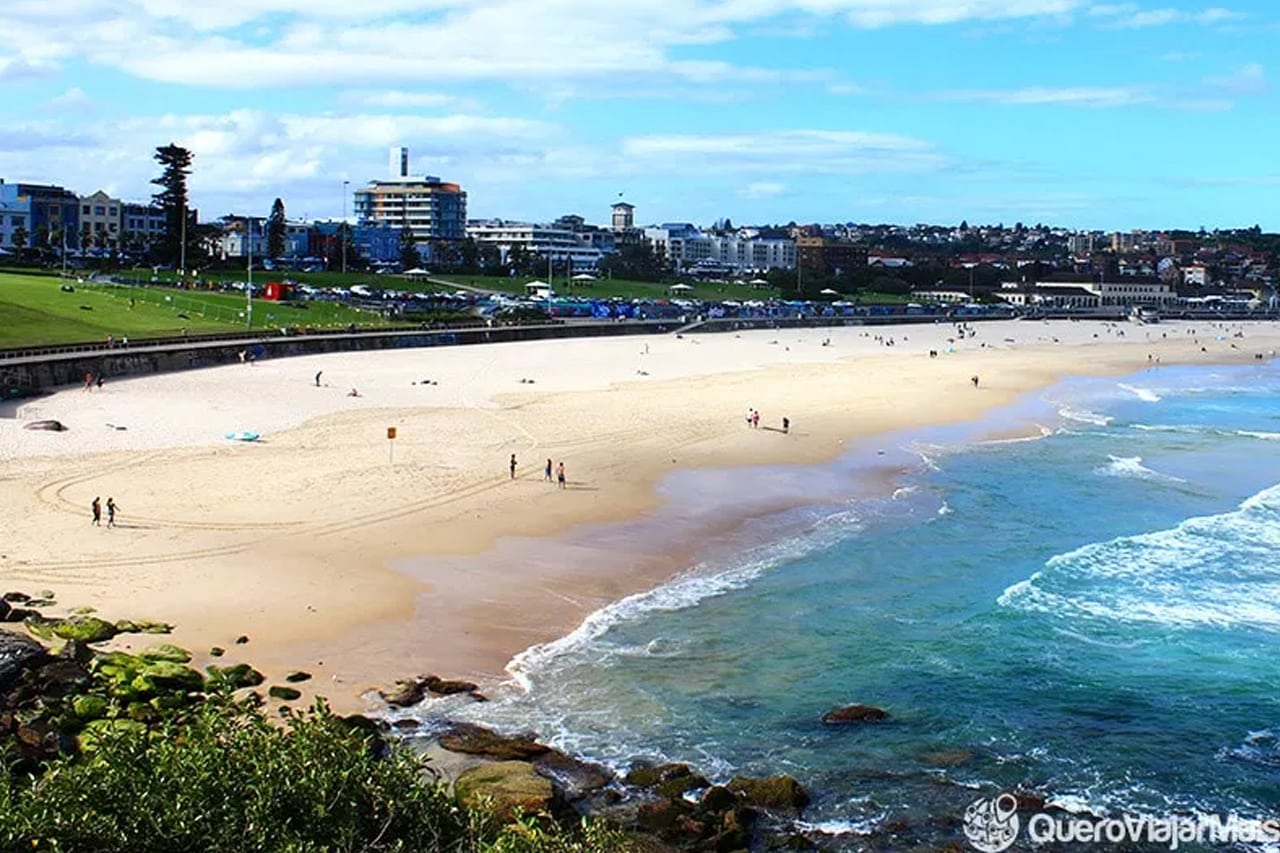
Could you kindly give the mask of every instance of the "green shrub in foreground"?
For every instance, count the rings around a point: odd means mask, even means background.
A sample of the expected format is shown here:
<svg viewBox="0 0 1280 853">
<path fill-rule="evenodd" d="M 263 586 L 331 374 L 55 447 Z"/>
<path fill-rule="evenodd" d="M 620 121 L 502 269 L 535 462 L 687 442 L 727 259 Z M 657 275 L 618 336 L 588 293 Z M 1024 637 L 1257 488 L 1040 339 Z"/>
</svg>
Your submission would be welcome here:
<svg viewBox="0 0 1280 853">
<path fill-rule="evenodd" d="M 501 853 L 547 850 L 569 853 L 624 849 L 618 836 L 602 827 L 585 827 L 579 835 L 529 820 L 504 828 L 487 815 L 462 808 L 426 772 L 422 761 L 407 749 L 395 748 L 380 756 L 371 739 L 319 706 L 311 713 L 290 716 L 281 726 L 270 722 L 259 709 L 226 700 L 209 702 L 179 723 L 173 720 L 148 732 L 128 728 L 106 733 L 81 757 L 59 759 L 33 779 L 0 778 L 0 846 L 7 850 L 142 851 L 442 851 Z"/>
</svg>

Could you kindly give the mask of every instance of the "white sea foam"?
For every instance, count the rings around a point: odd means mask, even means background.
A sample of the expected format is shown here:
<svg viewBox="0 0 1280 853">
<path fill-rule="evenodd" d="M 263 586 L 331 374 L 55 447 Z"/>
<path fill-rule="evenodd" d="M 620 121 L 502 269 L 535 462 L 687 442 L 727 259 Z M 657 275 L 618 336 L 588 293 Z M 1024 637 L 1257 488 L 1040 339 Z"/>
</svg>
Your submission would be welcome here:
<svg viewBox="0 0 1280 853">
<path fill-rule="evenodd" d="M 955 512 L 945 500 L 937 511 L 937 516 L 945 516 L 953 514 Z"/>
<path fill-rule="evenodd" d="M 849 819 L 833 819 L 814 821 L 795 821 L 794 826 L 802 832 L 836 837 L 841 836 L 865 836 L 874 833 L 884 819 L 885 814 L 879 814 L 872 817 L 859 820 Z"/>
<path fill-rule="evenodd" d="M 1119 382 L 1118 387 L 1136 396 L 1137 398 L 1146 402 L 1158 402 L 1162 399 L 1160 395 L 1154 391 L 1150 389 L 1134 386 Z"/>
<path fill-rule="evenodd" d="M 1119 457 L 1110 455 L 1108 464 L 1097 469 L 1097 473 L 1105 476 L 1142 479 L 1156 481 L 1184 483 L 1183 479 L 1163 474 L 1143 465 L 1141 457 Z"/>
<path fill-rule="evenodd" d="M 1187 519 L 1174 528 L 1095 543 L 1050 558 L 1041 572 L 1009 586 L 998 598 L 998 605 L 1078 620 L 1099 620 L 1115 623 L 1152 623 L 1181 628 L 1215 626 L 1226 628 L 1246 627 L 1280 633 L 1280 570 L 1272 556 L 1280 546 L 1280 486 L 1272 487 L 1248 498 L 1234 512 Z"/>
<path fill-rule="evenodd" d="M 1064 419 L 1080 423 L 1085 423 L 1096 426 L 1108 426 L 1113 421 L 1112 417 L 1093 412 L 1086 409 L 1079 409 L 1069 406 L 1064 406 L 1058 409 L 1058 414 Z"/>
<path fill-rule="evenodd" d="M 1235 433 L 1240 436 L 1260 439 L 1270 441 L 1280 441 L 1280 433 L 1273 432 L 1240 430 Z"/>
</svg>

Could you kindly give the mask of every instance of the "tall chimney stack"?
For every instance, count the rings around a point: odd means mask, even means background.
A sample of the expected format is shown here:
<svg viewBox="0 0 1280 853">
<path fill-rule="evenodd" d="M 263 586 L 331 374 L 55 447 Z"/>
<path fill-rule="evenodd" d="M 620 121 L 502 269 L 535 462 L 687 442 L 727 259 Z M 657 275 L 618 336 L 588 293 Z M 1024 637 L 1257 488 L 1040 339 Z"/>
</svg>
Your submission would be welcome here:
<svg viewBox="0 0 1280 853">
<path fill-rule="evenodd" d="M 390 166 L 390 177 L 393 179 L 400 179 L 407 178 L 409 173 L 409 155 L 407 147 L 391 147 L 390 152 L 389 164 Z"/>
</svg>

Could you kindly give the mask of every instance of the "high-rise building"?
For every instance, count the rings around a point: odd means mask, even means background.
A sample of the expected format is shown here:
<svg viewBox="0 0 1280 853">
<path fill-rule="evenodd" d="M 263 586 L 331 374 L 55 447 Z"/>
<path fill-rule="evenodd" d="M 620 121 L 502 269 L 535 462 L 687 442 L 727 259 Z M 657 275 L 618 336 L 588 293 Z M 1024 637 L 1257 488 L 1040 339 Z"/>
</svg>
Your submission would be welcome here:
<svg viewBox="0 0 1280 853">
<path fill-rule="evenodd" d="M 409 177 L 408 149 L 393 149 L 391 158 L 392 176 L 389 180 L 371 181 L 367 187 L 354 193 L 354 214 L 359 223 L 379 223 L 410 232 L 415 243 L 425 243 L 435 240 L 462 240 L 466 235 L 466 194 L 458 184 L 445 182 L 435 176 Z"/>
<path fill-rule="evenodd" d="M 61 238 L 54 237 L 60 234 L 65 236 L 68 245 L 75 245 L 75 233 L 78 228 L 79 199 L 76 194 L 60 186 L 21 183 L 6 183 L 0 179 L 0 202 L 29 209 L 30 215 L 28 229 L 31 235 L 27 245 L 36 246 L 42 239 L 48 247 L 61 246 Z"/>
</svg>

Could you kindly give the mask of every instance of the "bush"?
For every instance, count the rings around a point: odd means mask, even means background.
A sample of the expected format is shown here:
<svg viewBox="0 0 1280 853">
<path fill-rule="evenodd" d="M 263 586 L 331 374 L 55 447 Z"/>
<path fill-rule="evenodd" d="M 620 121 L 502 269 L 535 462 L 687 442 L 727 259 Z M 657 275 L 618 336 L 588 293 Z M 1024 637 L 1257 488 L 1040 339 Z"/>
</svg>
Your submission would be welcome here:
<svg viewBox="0 0 1280 853">
<path fill-rule="evenodd" d="M 553 823 L 525 820 L 503 827 L 492 816 L 459 807 L 416 754 L 402 747 L 388 748 L 373 736 L 334 716 L 322 705 L 274 724 L 256 707 L 220 696 L 180 719 L 175 717 L 149 730 L 144 727 L 105 727 L 91 752 L 56 760 L 36 776 L 0 778 L 0 848 L 7 850 L 176 851 L 457 851 L 461 853 L 517 853 L 546 850 L 579 853 L 625 849 L 620 835 L 597 825 L 570 832 Z"/>
</svg>

